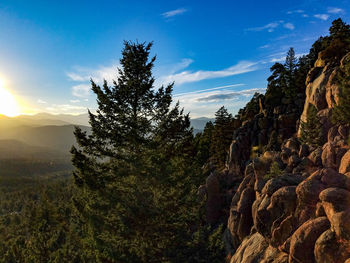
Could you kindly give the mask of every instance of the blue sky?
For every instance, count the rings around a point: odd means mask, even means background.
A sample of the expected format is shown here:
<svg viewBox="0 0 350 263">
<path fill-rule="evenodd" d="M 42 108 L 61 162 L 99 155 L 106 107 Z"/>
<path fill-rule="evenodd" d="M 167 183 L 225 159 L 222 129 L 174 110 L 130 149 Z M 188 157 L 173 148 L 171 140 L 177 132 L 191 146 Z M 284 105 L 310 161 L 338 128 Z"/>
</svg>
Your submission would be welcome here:
<svg viewBox="0 0 350 263">
<path fill-rule="evenodd" d="M 89 82 L 90 76 L 98 82 L 104 78 L 108 80 L 115 79 L 124 40 L 154 41 L 152 53 L 158 55 L 154 70 L 157 86 L 175 81 L 174 97 L 194 117 L 206 116 L 211 117 L 220 106 L 224 105 L 234 114 L 247 102 L 256 91 L 264 92 L 271 65 L 277 61 L 281 61 L 290 47 L 294 47 L 297 54 L 307 53 L 312 44 L 319 36 L 327 34 L 331 21 L 339 17 L 348 23 L 350 22 L 349 0 L 318 1 L 314 0 L 274 1 L 177 1 L 33 1 L 1 0 L 0 5 L 0 78 L 5 80 L 6 86 L 21 102 L 23 112 L 30 113 L 40 112 L 61 113 L 84 113 L 87 108 L 96 109 L 95 97 L 89 90 Z"/>
</svg>

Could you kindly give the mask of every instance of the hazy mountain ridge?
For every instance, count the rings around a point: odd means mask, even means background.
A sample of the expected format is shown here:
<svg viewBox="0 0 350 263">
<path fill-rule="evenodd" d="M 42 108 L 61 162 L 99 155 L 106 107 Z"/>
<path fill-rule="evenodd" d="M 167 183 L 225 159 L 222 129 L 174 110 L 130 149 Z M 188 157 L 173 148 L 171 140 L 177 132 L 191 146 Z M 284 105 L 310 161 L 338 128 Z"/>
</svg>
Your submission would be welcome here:
<svg viewBox="0 0 350 263">
<path fill-rule="evenodd" d="M 23 152 L 21 153 L 16 150 L 13 156 L 16 159 L 19 155 L 22 159 L 26 157 L 26 152 L 28 158 L 33 158 L 36 151 L 38 154 L 38 159 L 45 156 L 41 153 L 46 151 L 51 154 L 53 151 L 57 151 L 57 155 L 68 155 L 71 146 L 75 144 L 74 129 L 75 125 L 77 125 L 84 131 L 90 132 L 87 119 L 89 114 L 73 115 L 65 114 L 55 115 L 47 113 L 41 113 L 34 115 L 21 115 L 17 117 L 8 117 L 0 114 L 0 148 L 11 150 L 10 141 L 17 150 L 20 142 L 24 144 L 22 146 Z M 191 123 L 194 129 L 194 133 L 200 132 L 204 129 L 206 122 L 215 120 L 207 117 L 197 118 L 191 119 Z M 81 125 L 84 123 L 88 125 Z"/>
</svg>

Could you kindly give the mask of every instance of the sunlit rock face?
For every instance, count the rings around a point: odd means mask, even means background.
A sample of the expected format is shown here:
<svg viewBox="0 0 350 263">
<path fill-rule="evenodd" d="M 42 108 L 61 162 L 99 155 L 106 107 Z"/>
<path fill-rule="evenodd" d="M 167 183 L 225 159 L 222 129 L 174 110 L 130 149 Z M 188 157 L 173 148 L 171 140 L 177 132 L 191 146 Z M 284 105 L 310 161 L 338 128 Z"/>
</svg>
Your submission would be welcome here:
<svg viewBox="0 0 350 263">
<path fill-rule="evenodd" d="M 294 136 L 285 137 L 280 149 L 267 152 L 250 160 L 246 157 L 249 153 L 243 147 L 251 147 L 251 135 L 256 136 L 266 128 L 261 121 L 254 119 L 235 134 L 230 150 L 230 154 L 227 165 L 228 173 L 235 177 L 240 179 L 232 189 L 234 189 L 228 215 L 227 226 L 230 237 L 224 240 L 230 243 L 228 252 L 231 256 L 231 263 L 244 263 L 251 262 L 300 263 L 309 262 L 324 263 L 333 262 L 337 263 L 350 262 L 350 148 L 347 142 L 350 132 L 350 127 L 346 126 L 333 125 L 329 120 L 334 106 L 338 103 L 339 88 L 334 79 L 339 66 L 328 63 L 319 59 L 315 62 L 315 67 L 309 72 L 306 84 L 306 97 L 303 113 L 298 117 L 306 121 L 306 112 L 311 103 L 317 107 L 319 117 L 323 125 L 324 146 L 318 147 L 310 147 L 302 143 L 297 137 L 298 132 L 294 129 Z M 272 176 L 268 174 L 273 163 L 277 163 L 279 168 L 279 176 Z M 287 122 L 283 122 L 278 126 L 280 132 L 284 129 L 283 125 L 292 126 Z M 266 118 L 257 116 L 257 119 Z M 246 163 L 242 165 L 243 158 Z"/>
</svg>

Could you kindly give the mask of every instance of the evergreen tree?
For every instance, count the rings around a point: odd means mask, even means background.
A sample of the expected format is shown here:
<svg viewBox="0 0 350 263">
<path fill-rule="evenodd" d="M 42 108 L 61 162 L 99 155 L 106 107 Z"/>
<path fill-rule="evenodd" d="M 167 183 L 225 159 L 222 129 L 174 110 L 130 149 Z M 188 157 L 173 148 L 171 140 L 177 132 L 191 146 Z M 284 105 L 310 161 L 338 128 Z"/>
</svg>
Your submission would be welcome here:
<svg viewBox="0 0 350 263">
<path fill-rule="evenodd" d="M 181 257 L 181 249 L 189 238 L 189 230 L 196 212 L 195 189 L 198 184 L 195 180 L 197 176 L 196 172 L 192 142 L 193 137 L 188 115 L 184 115 L 178 104 L 171 108 L 172 99 L 171 95 L 173 84 L 161 88 L 157 90 L 153 89 L 154 80 L 152 73 L 155 57 L 149 59 L 151 44 L 125 42 L 117 81 L 110 88 L 105 80 L 102 88 L 91 80 L 92 89 L 97 96 L 98 109 L 95 115 L 89 111 L 92 134 L 88 135 L 77 127 L 75 133 L 79 148 L 72 147 L 75 183 L 77 190 L 74 200 L 75 206 L 86 229 L 85 245 L 98 262 L 164 262 Z"/>
<path fill-rule="evenodd" d="M 265 104 L 268 109 L 273 110 L 273 108 L 279 105 L 280 105 L 282 97 L 283 97 L 283 90 L 286 85 L 285 72 L 286 71 L 285 66 L 280 63 L 275 63 L 270 69 L 271 73 L 272 72 L 271 76 L 266 80 L 268 80 L 268 84 L 267 89 L 265 95 Z"/>
<path fill-rule="evenodd" d="M 283 91 L 286 97 L 290 98 L 294 98 L 296 94 L 295 75 L 297 59 L 296 60 L 294 49 L 290 48 L 287 54 L 284 66 L 285 70 L 285 76 L 286 84 L 287 85 L 283 86 Z"/>
<path fill-rule="evenodd" d="M 315 147 L 320 146 L 321 146 L 323 142 L 322 135 L 322 126 L 319 119 L 317 115 L 317 110 L 315 106 L 311 104 L 310 103 L 309 109 L 308 107 L 306 122 L 301 121 L 301 132 L 300 137 L 301 141 L 307 144 Z"/>
<path fill-rule="evenodd" d="M 350 51 L 350 26 L 345 23 L 339 18 L 333 21 L 331 26 L 329 30 L 330 34 L 327 43 L 324 44 L 325 46 L 324 50 L 321 51 L 320 56 L 323 59 L 328 63 L 330 61 L 339 63 L 341 59 L 344 55 Z"/>
<path fill-rule="evenodd" d="M 337 76 L 337 81 L 340 89 L 339 100 L 333 111 L 332 119 L 333 123 L 338 124 L 350 124 L 350 60 L 348 57 L 344 62 L 343 67 L 341 67 Z"/>
<path fill-rule="evenodd" d="M 344 39 L 344 40 L 350 37 L 350 25 L 347 24 L 343 22 L 341 18 L 338 18 L 332 22 L 332 25 L 329 30 L 330 36 L 332 38 L 337 38 Z"/>
<path fill-rule="evenodd" d="M 208 122 L 207 122 L 202 133 L 199 133 L 195 136 L 198 138 L 197 153 L 197 161 L 200 166 L 202 166 L 208 162 L 210 155 L 210 148 L 212 136 L 214 128 L 214 124 L 210 121 Z"/>
<path fill-rule="evenodd" d="M 220 169 L 224 168 L 229 147 L 232 140 L 233 130 L 233 118 L 231 114 L 227 110 L 223 105 L 215 114 L 215 120 L 210 149 L 210 158 L 211 164 L 215 166 L 216 169 Z"/>
</svg>

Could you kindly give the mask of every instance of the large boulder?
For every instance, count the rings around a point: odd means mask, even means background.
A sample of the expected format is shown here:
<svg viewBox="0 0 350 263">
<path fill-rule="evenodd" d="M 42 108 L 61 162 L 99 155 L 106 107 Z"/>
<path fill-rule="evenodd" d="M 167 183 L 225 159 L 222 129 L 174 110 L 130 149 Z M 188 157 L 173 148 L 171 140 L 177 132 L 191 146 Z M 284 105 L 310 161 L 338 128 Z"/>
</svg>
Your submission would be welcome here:
<svg viewBox="0 0 350 263">
<path fill-rule="evenodd" d="M 347 257 L 348 255 L 342 246 L 338 241 L 336 238 L 335 232 L 329 230 L 324 231 L 317 240 L 315 244 L 314 253 L 315 259 L 317 263 L 343 263 Z"/>
<path fill-rule="evenodd" d="M 329 229 L 330 225 L 327 217 L 320 217 L 318 218 L 309 220 L 299 227 L 294 233 L 291 239 L 290 245 L 289 258 L 290 263 L 314 262 L 314 249 L 316 241 L 323 232 Z"/>
<path fill-rule="evenodd" d="M 324 208 L 326 214 L 338 238 L 350 241 L 350 192 L 344 189 L 340 188 L 330 187 L 320 193 L 320 199 Z"/>
<path fill-rule="evenodd" d="M 338 170 L 339 167 L 342 159 L 347 150 L 347 149 L 341 146 L 340 147 L 334 142 L 328 142 L 323 146 L 322 157 L 322 163 L 324 167 L 331 168 Z"/>
<path fill-rule="evenodd" d="M 243 241 L 231 259 L 230 263 L 288 263 L 288 255 L 270 246 L 266 241 L 263 236 L 258 233 L 254 233 Z"/>
<path fill-rule="evenodd" d="M 350 150 L 348 150 L 344 155 L 341 160 L 339 170 L 340 173 L 345 174 L 348 172 L 350 172 Z"/>
</svg>

